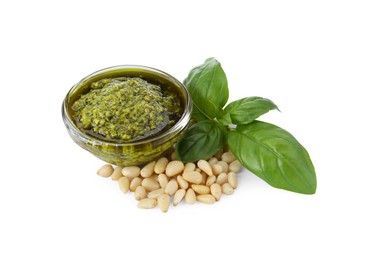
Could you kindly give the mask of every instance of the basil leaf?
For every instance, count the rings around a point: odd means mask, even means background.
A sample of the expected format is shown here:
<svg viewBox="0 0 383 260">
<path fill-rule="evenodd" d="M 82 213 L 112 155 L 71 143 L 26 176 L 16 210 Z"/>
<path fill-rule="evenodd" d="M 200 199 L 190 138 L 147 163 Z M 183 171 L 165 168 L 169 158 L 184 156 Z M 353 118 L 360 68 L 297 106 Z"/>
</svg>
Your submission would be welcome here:
<svg viewBox="0 0 383 260">
<path fill-rule="evenodd" d="M 225 114 L 220 118 L 217 120 L 221 123 L 219 124 L 226 125 L 231 125 L 233 124 L 231 119 L 230 114 L 227 113 Z"/>
<path fill-rule="evenodd" d="M 192 116 L 196 121 L 200 121 L 208 119 L 208 117 L 199 110 L 199 108 L 194 105 L 193 106 L 192 112 Z"/>
<path fill-rule="evenodd" d="M 176 151 L 177 158 L 185 162 L 193 162 L 198 160 L 202 158 L 206 158 L 210 157 L 220 150 L 223 146 L 225 142 L 226 137 L 224 129 L 219 126 L 218 123 L 212 120 L 205 120 L 196 123 L 188 128 L 179 141 L 177 142 L 175 147 Z"/>
<path fill-rule="evenodd" d="M 188 90 L 192 98 L 194 106 L 203 114 L 208 118 L 212 119 L 220 117 L 223 113 L 223 108 L 228 100 L 229 94 L 227 79 L 225 73 L 222 68 L 220 63 L 214 58 L 210 58 L 205 61 L 205 63 L 192 69 L 187 78 L 183 81 Z"/>
<path fill-rule="evenodd" d="M 270 100 L 265 98 L 259 97 L 249 97 L 241 99 L 234 101 L 227 105 L 224 111 L 227 113 L 224 115 L 229 115 L 231 122 L 228 124 L 247 124 L 255 120 L 255 119 L 271 110 L 275 109 L 279 110 L 277 106 Z"/>
<path fill-rule="evenodd" d="M 300 193 L 309 194 L 314 194 L 316 190 L 316 177 L 315 170 L 308 153 L 302 145 L 288 132 L 274 125 L 259 121 L 255 121 L 246 125 L 240 125 L 228 134 L 228 144 L 233 153 L 240 162 L 248 169 L 274 187 Z"/>
</svg>

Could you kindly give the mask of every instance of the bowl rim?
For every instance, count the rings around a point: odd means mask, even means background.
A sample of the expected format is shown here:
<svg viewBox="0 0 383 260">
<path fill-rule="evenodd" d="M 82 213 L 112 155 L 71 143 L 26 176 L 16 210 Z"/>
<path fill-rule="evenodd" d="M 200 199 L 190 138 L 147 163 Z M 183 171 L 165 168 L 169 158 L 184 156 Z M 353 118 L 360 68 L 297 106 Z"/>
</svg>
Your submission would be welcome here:
<svg viewBox="0 0 383 260">
<path fill-rule="evenodd" d="M 95 143 L 117 146 L 132 146 L 155 142 L 160 142 L 164 139 L 177 134 L 187 126 L 191 118 L 192 110 L 192 102 L 190 94 L 184 84 L 171 75 L 161 70 L 152 67 L 139 65 L 117 65 L 104 68 L 96 71 L 86 76 L 72 86 L 66 95 L 62 103 L 62 115 L 64 123 L 68 129 L 75 132 L 81 139 Z M 164 76 L 176 85 L 179 85 L 185 94 L 185 108 L 181 117 L 171 128 L 157 136 L 151 137 L 136 141 L 124 141 L 118 140 L 114 141 L 104 140 L 85 134 L 78 128 L 69 115 L 69 108 L 68 106 L 71 95 L 82 83 L 102 73 L 119 69 L 140 69 L 146 72 L 153 72 L 158 75 Z"/>
</svg>

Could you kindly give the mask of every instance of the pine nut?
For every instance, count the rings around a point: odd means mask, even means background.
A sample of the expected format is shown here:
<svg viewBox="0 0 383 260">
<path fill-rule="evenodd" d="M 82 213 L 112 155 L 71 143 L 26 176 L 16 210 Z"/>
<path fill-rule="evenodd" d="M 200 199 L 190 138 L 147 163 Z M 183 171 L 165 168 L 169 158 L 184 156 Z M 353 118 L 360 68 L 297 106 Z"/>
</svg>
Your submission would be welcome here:
<svg viewBox="0 0 383 260">
<path fill-rule="evenodd" d="M 217 163 L 218 164 L 214 164 L 212 167 L 212 170 L 214 175 L 218 175 L 223 172 L 223 168 L 222 165 L 221 165 Z"/>
<path fill-rule="evenodd" d="M 147 194 L 147 193 L 144 187 L 143 186 L 139 186 L 135 189 L 135 193 L 134 195 L 136 200 L 141 200 L 145 198 L 146 198 Z"/>
<path fill-rule="evenodd" d="M 219 183 L 217 184 L 222 185 L 228 181 L 228 177 L 227 173 L 223 173 L 219 174 L 216 180 L 216 183 Z"/>
<path fill-rule="evenodd" d="M 240 163 L 234 156 L 230 150 L 226 148 L 217 152 L 214 157 L 202 159 L 195 163 L 191 162 L 185 163 L 175 159 L 175 152 L 168 156 L 159 158 L 158 161 L 151 161 L 141 168 L 137 166 L 115 167 L 109 164 L 103 165 L 97 172 L 98 176 L 106 177 L 110 176 L 112 180 L 118 180 L 120 190 L 125 193 L 132 191 L 136 200 L 138 200 L 138 207 L 146 209 L 153 208 L 158 205 L 162 212 L 167 212 L 170 206 L 171 200 L 175 207 L 184 200 L 189 204 L 193 204 L 197 201 L 207 204 L 211 204 L 220 200 L 223 194 L 231 195 L 238 186 L 238 179 L 237 174 L 242 167 Z"/>
<path fill-rule="evenodd" d="M 209 176 L 206 181 L 206 186 L 211 186 L 214 182 L 215 184 L 216 178 L 216 176 L 214 175 L 210 176 Z"/>
<path fill-rule="evenodd" d="M 141 186 L 143 186 L 148 192 L 149 190 L 149 192 L 160 188 L 160 187 L 159 183 L 152 178 L 146 178 L 142 180 Z"/>
<path fill-rule="evenodd" d="M 238 185 L 238 181 L 237 176 L 235 172 L 229 172 L 228 177 L 228 182 L 234 190 L 235 189 L 236 189 Z"/>
<path fill-rule="evenodd" d="M 222 192 L 227 195 L 230 195 L 234 193 L 234 189 L 232 187 L 229 183 L 224 183 L 222 186 Z"/>
<path fill-rule="evenodd" d="M 241 165 L 239 161 L 238 160 L 234 160 L 234 161 L 230 163 L 229 168 L 230 171 L 237 173 L 240 171 L 241 167 Z"/>
<path fill-rule="evenodd" d="M 170 204 L 170 196 L 167 194 L 164 194 L 160 195 L 157 199 L 157 203 L 159 207 L 162 212 L 167 212 L 169 208 Z"/>
<path fill-rule="evenodd" d="M 219 201 L 221 197 L 222 193 L 222 190 L 220 185 L 216 183 L 215 183 L 210 186 L 211 193 L 217 201 Z"/>
<path fill-rule="evenodd" d="M 130 183 L 130 190 L 134 192 L 135 190 L 136 192 L 136 188 L 141 185 L 142 181 L 143 180 L 139 177 L 135 177 L 135 179 L 134 177 Z"/>
<path fill-rule="evenodd" d="M 189 172 L 184 172 L 182 175 L 183 178 L 190 183 L 196 184 L 200 184 L 202 181 L 202 176 L 199 172 L 193 171 L 187 171 Z"/>
<path fill-rule="evenodd" d="M 154 167 L 156 163 L 157 162 L 153 161 L 151 162 L 146 165 L 141 169 L 140 173 L 142 177 L 147 178 L 151 176 L 154 172 Z"/>
<path fill-rule="evenodd" d="M 233 154 L 229 151 L 224 153 L 223 152 L 221 160 L 224 161 L 229 164 L 235 160 L 236 160 L 236 159 Z"/>
<path fill-rule="evenodd" d="M 178 188 L 178 184 L 176 180 L 172 179 L 173 180 L 170 180 L 165 189 L 165 193 L 172 196 L 173 195 L 175 194 Z"/>
<path fill-rule="evenodd" d="M 166 188 L 166 186 L 168 183 L 168 176 L 167 178 L 166 174 L 162 173 L 163 174 L 159 174 L 158 177 L 158 181 L 160 185 L 161 188 Z"/>
<path fill-rule="evenodd" d="M 156 207 L 157 203 L 157 200 L 155 199 L 150 198 L 146 198 L 141 200 L 138 202 L 138 207 L 144 209 L 150 209 Z"/>
<path fill-rule="evenodd" d="M 113 172 L 111 176 L 111 178 L 113 181 L 117 181 L 121 176 L 122 178 L 122 168 L 120 167 L 116 167 Z"/>
<path fill-rule="evenodd" d="M 127 166 L 122 169 L 122 174 L 127 177 L 132 178 L 138 177 L 140 174 L 140 168 L 136 166 Z"/>
<path fill-rule="evenodd" d="M 213 204 L 215 202 L 215 198 L 212 195 L 208 194 L 206 195 L 200 195 L 196 196 L 196 200 L 203 203 L 208 204 Z"/>
<path fill-rule="evenodd" d="M 222 172 L 228 173 L 229 171 L 229 165 L 224 161 L 220 161 L 216 164 L 218 164 L 222 166 Z"/>
<path fill-rule="evenodd" d="M 189 183 L 180 175 L 177 176 L 177 181 L 180 188 L 185 189 L 185 190 L 188 189 L 189 185 Z"/>
<path fill-rule="evenodd" d="M 160 158 L 157 162 L 154 167 L 154 171 L 156 174 L 160 174 L 164 173 L 167 165 L 169 161 L 166 157 L 161 157 L 163 158 Z"/>
<path fill-rule="evenodd" d="M 186 192 L 185 189 L 179 189 L 174 195 L 173 201 L 173 205 L 176 206 L 181 202 L 184 197 Z"/>
<path fill-rule="evenodd" d="M 210 161 L 208 161 L 211 166 L 215 165 L 218 161 L 218 159 L 214 157 L 213 157 L 208 160 Z"/>
<path fill-rule="evenodd" d="M 196 165 L 193 163 L 190 162 L 185 164 L 184 172 L 190 171 L 194 171 L 196 169 Z"/>
<path fill-rule="evenodd" d="M 207 175 L 212 176 L 213 174 L 211 166 L 206 160 L 199 160 L 197 164 L 199 168 L 207 174 Z"/>
<path fill-rule="evenodd" d="M 186 193 L 185 197 L 185 201 L 189 204 L 194 204 L 196 200 L 196 195 L 193 189 L 189 188 Z"/>
<path fill-rule="evenodd" d="M 130 183 L 129 179 L 126 177 L 124 176 L 120 178 L 119 179 L 118 181 L 120 189 L 123 193 L 127 193 L 129 191 Z"/>
<path fill-rule="evenodd" d="M 202 185 L 192 184 L 191 186 L 194 191 L 198 194 L 202 194 L 201 195 L 205 194 L 209 194 L 210 192 L 210 188 L 204 185 Z"/>
<path fill-rule="evenodd" d="M 148 193 L 147 196 L 148 198 L 152 198 L 157 199 L 160 195 L 164 194 L 164 190 L 163 188 L 159 188 L 161 189 L 154 190 Z"/>
<path fill-rule="evenodd" d="M 102 177 L 109 177 L 113 174 L 114 170 L 113 166 L 109 164 L 102 166 L 97 172 L 98 175 Z"/>
<path fill-rule="evenodd" d="M 180 174 L 184 170 L 184 166 L 183 162 L 179 161 L 172 161 L 167 164 L 166 169 L 165 171 L 167 176 L 170 177 Z"/>
</svg>

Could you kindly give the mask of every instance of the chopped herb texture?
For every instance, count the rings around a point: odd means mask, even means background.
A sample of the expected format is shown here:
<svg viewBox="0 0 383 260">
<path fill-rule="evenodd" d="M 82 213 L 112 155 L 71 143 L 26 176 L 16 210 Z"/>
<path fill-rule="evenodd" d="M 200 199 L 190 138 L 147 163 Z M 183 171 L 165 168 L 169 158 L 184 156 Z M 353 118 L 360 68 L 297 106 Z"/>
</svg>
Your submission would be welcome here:
<svg viewBox="0 0 383 260">
<path fill-rule="evenodd" d="M 178 95 L 167 88 L 152 84 L 143 79 L 136 77 L 120 77 L 116 78 L 107 78 L 91 83 L 89 92 L 84 94 L 76 101 L 72 105 L 73 116 L 77 127 L 88 134 L 104 140 L 136 141 L 150 137 L 170 128 L 180 119 L 183 111 L 180 99 Z"/>
</svg>

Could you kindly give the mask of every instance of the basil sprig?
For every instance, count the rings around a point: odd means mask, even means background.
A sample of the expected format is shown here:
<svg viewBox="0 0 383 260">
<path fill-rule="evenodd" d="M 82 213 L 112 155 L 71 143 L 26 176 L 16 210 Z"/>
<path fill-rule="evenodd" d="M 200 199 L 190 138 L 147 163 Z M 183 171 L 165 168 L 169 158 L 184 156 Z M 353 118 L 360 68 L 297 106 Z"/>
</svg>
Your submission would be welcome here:
<svg viewBox="0 0 383 260">
<path fill-rule="evenodd" d="M 209 58 L 203 64 L 192 69 L 184 82 L 193 100 L 193 117 L 197 122 L 188 128 L 176 145 L 176 153 L 179 159 L 185 162 L 190 162 L 209 157 L 213 155 L 227 144 L 238 160 L 250 171 L 274 187 L 304 194 L 315 194 L 317 185 L 315 170 L 309 155 L 305 148 L 287 131 L 277 126 L 256 119 L 271 110 L 279 108 L 271 100 L 260 97 L 249 97 L 237 100 L 226 105 L 229 95 L 227 79 L 220 63 L 214 58 Z"/>
</svg>

